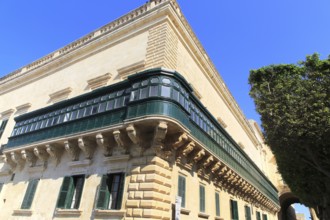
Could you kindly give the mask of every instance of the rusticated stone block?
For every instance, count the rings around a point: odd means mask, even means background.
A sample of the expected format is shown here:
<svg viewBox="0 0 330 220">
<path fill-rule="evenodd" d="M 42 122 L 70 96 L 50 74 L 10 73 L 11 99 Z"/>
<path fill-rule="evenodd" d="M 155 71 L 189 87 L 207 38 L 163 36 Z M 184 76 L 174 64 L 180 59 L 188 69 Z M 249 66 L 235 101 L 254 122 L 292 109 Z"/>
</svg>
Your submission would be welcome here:
<svg viewBox="0 0 330 220">
<path fill-rule="evenodd" d="M 128 190 L 131 191 L 137 191 L 139 188 L 139 183 L 129 183 L 128 186 Z"/>
<path fill-rule="evenodd" d="M 143 211 L 143 209 L 133 209 L 133 216 L 136 217 L 142 217 Z"/>
<path fill-rule="evenodd" d="M 144 193 L 141 191 L 137 191 L 137 193 L 136 191 L 134 195 L 135 199 L 143 199 L 143 197 Z"/>
<path fill-rule="evenodd" d="M 126 205 L 127 208 L 139 208 L 140 204 L 140 200 L 127 200 Z"/>
</svg>

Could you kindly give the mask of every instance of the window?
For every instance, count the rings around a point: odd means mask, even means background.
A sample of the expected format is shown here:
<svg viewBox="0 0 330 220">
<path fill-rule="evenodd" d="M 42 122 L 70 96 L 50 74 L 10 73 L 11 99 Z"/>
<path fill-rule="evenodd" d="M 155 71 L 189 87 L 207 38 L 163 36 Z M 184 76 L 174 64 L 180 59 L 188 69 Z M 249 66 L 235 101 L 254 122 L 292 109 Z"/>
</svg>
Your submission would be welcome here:
<svg viewBox="0 0 330 220">
<path fill-rule="evenodd" d="M 245 219 L 247 220 L 251 220 L 251 210 L 249 206 L 245 206 Z"/>
<path fill-rule="evenodd" d="M 39 180 L 40 179 L 34 179 L 29 181 L 26 192 L 24 196 L 23 203 L 22 201 L 21 209 L 30 209 L 30 208 L 32 204 L 35 193 Z"/>
<path fill-rule="evenodd" d="M 64 177 L 56 207 L 58 208 L 69 209 L 78 209 L 79 207 L 80 202 L 84 183 L 85 178 L 84 175 L 76 175 L 78 176 L 74 176 Z"/>
<path fill-rule="evenodd" d="M 186 193 L 186 178 L 183 176 L 179 175 L 178 180 L 178 196 L 182 197 L 181 198 L 181 207 L 186 207 L 185 201 L 186 201 L 185 195 Z"/>
<path fill-rule="evenodd" d="M 199 201 L 200 207 L 199 211 L 204 213 L 205 211 L 205 187 L 202 185 L 200 185 L 199 188 L 199 197 L 200 203 Z"/>
<path fill-rule="evenodd" d="M 220 196 L 218 192 L 216 192 L 215 195 L 215 204 L 216 216 L 220 216 Z"/>
<path fill-rule="evenodd" d="M 261 215 L 259 211 L 257 211 L 256 214 L 256 220 L 261 220 Z"/>
<path fill-rule="evenodd" d="M 231 219 L 234 220 L 238 220 L 239 218 L 238 214 L 238 210 L 237 201 L 233 200 L 230 200 L 231 215 Z"/>
<path fill-rule="evenodd" d="M 268 219 L 266 214 L 263 214 L 262 217 L 263 220 L 267 220 Z"/>
<path fill-rule="evenodd" d="M 4 131 L 7 123 L 9 121 L 7 120 L 2 120 L 1 124 L 0 125 L 0 138 L 1 138 Z"/>
<path fill-rule="evenodd" d="M 161 96 L 166 97 L 170 97 L 171 92 L 171 88 L 166 86 L 161 86 Z"/>
<path fill-rule="evenodd" d="M 99 189 L 98 194 L 96 205 L 97 210 L 98 209 L 106 209 L 119 210 L 121 207 L 123 193 L 124 183 L 124 177 L 125 177 L 124 173 L 119 173 L 115 174 L 109 174 L 103 175 L 101 181 Z"/>
</svg>

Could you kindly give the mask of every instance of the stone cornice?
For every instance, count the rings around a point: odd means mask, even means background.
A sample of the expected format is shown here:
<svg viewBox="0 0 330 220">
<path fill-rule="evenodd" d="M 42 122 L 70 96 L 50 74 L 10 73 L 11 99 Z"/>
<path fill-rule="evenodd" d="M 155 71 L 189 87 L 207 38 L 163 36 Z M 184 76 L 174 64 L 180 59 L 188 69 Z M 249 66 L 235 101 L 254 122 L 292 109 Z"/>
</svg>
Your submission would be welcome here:
<svg viewBox="0 0 330 220">
<path fill-rule="evenodd" d="M 1 112 L 0 113 L 0 118 L 5 119 L 5 118 L 9 118 L 11 114 L 15 112 L 15 110 L 13 109 L 8 109 L 8 110 Z"/>
<path fill-rule="evenodd" d="M 61 101 L 67 98 L 72 91 L 72 88 L 71 87 L 67 87 L 67 88 L 62 89 L 53 93 L 49 94 L 50 100 L 50 101 L 54 103 L 57 102 Z"/>
<path fill-rule="evenodd" d="M 112 75 L 110 73 L 106 73 L 106 74 L 93 78 L 88 80 L 87 82 L 91 90 L 93 90 L 100 87 L 107 85 L 108 82 Z"/>
</svg>

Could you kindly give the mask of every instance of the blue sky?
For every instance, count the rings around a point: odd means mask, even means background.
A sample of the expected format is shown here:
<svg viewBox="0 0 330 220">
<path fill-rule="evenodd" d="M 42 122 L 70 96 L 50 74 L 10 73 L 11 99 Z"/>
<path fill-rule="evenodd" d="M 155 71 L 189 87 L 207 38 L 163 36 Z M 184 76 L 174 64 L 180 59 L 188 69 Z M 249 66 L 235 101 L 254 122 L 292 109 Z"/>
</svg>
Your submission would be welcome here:
<svg viewBox="0 0 330 220">
<path fill-rule="evenodd" d="M 316 52 L 320 53 L 322 58 L 327 57 L 330 53 L 330 0 L 276 0 L 272 1 L 258 0 L 245 1 L 241 0 L 231 1 L 208 0 L 198 1 L 178 0 L 182 10 L 231 92 L 247 117 L 259 121 L 259 117 L 255 111 L 253 102 L 248 95 L 249 89 L 248 80 L 249 70 L 258 68 L 269 64 L 294 63 L 304 59 L 306 55 Z M 146 0 L 122 1 L 97 0 L 91 1 L 82 0 L 78 1 L 69 1 L 65 0 L 47 1 L 36 0 L 24 1 L 13 0 L 11 1 L 0 1 L 0 25 L 1 29 L 0 42 L 0 76 L 7 74 L 55 50 L 104 25 L 146 2 Z"/>
</svg>

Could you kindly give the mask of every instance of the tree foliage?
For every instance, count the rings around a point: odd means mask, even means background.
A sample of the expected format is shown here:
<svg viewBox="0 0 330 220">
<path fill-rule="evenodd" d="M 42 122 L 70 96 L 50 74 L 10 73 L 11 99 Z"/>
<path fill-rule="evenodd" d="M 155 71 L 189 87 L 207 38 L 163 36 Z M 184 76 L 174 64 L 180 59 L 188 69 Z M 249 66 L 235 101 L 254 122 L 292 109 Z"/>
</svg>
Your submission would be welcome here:
<svg viewBox="0 0 330 220">
<path fill-rule="evenodd" d="M 278 168 L 283 178 L 293 192 L 300 198 L 301 202 L 310 207 L 315 207 L 322 219 L 330 219 L 330 57 L 324 60 L 320 60 L 318 53 L 307 57 L 306 60 L 295 64 L 270 65 L 259 69 L 250 71 L 249 82 L 251 87 L 250 94 L 254 100 L 257 110 L 260 114 L 266 142 L 272 150 L 278 163 Z"/>
</svg>

